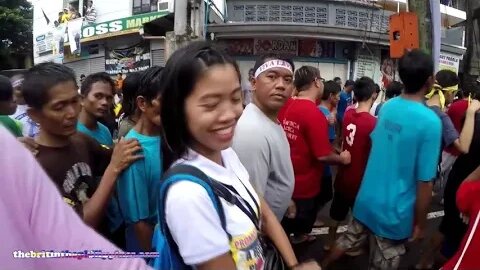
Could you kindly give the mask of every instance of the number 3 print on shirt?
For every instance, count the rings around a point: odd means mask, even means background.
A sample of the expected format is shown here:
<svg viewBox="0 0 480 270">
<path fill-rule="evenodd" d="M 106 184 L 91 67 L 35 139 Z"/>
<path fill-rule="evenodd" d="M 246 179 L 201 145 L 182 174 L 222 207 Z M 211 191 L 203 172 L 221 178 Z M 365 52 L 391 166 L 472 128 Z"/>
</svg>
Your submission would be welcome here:
<svg viewBox="0 0 480 270">
<path fill-rule="evenodd" d="M 348 130 L 350 132 L 348 136 L 347 134 L 346 141 L 350 147 L 351 146 L 352 146 L 354 142 L 354 138 L 356 131 L 356 125 L 354 124 L 349 124 L 347 127 L 347 132 Z"/>
</svg>

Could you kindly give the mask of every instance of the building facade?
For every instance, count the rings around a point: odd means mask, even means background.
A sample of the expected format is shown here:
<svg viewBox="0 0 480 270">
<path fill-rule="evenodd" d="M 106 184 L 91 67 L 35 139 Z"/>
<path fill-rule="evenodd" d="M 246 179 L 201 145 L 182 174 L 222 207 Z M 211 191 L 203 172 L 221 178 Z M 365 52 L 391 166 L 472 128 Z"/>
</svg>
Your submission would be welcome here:
<svg viewBox="0 0 480 270">
<path fill-rule="evenodd" d="M 94 1 L 80 0 L 75 1 L 61 0 L 39 0 L 34 2 L 34 18 L 33 22 L 34 48 L 34 63 L 37 64 L 42 62 L 51 61 L 62 63 L 70 67 L 75 71 L 77 78 L 82 74 L 87 75 L 96 72 L 105 71 L 112 75 L 144 70 L 153 65 L 165 65 L 165 31 L 173 31 L 173 15 L 169 12 L 158 9 L 157 0 L 98 0 Z M 154 29 L 152 33 L 147 33 L 147 29 Z"/>
<path fill-rule="evenodd" d="M 329 0 L 318 1 L 310 0 L 289 1 L 285 0 L 227 0 L 226 23 L 208 24 L 208 31 L 230 54 L 235 56 L 244 77 L 253 66 L 256 56 L 269 52 L 292 56 L 296 66 L 311 65 L 320 68 L 322 78 L 329 80 L 339 76 L 343 81 L 366 76 L 371 77 L 383 87 L 397 77 L 395 61 L 389 58 L 389 42 L 388 31 L 390 15 L 406 9 L 406 0 L 380 0 L 376 1 L 356 0 L 343 1 Z M 440 5 L 442 24 L 442 40 L 441 69 L 446 67 L 458 70 L 458 64 L 465 50 L 464 43 L 464 27 L 450 27 L 466 19 L 466 14 L 450 1 L 448 6 Z"/>
</svg>

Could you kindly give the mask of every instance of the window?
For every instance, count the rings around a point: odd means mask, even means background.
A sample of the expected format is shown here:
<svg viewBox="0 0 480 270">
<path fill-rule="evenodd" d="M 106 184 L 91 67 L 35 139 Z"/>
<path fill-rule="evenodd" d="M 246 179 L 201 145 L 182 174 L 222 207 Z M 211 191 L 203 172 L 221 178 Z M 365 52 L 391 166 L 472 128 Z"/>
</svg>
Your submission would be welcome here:
<svg viewBox="0 0 480 270">
<path fill-rule="evenodd" d="M 135 14 L 139 14 L 153 12 L 157 11 L 157 4 L 158 0 L 133 0 L 133 6 L 132 13 Z"/>
</svg>

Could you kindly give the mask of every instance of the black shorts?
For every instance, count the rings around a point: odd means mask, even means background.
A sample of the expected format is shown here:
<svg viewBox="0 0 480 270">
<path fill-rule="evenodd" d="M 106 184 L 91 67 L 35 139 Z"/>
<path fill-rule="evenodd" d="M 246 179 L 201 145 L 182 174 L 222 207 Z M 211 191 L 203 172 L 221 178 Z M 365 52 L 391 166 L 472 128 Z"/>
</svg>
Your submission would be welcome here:
<svg viewBox="0 0 480 270">
<path fill-rule="evenodd" d="M 284 217 L 282 221 L 282 225 L 286 233 L 289 234 L 293 233 L 296 234 L 308 234 L 311 232 L 316 219 L 320 204 L 319 199 L 320 196 L 315 196 L 317 197 L 306 199 L 292 199 L 296 205 L 296 217 L 292 219 Z"/>
<path fill-rule="evenodd" d="M 334 220 L 338 222 L 345 220 L 349 212 L 353 207 L 354 202 L 345 198 L 345 197 L 341 192 L 335 191 L 334 194 L 333 199 L 330 210 L 330 217 Z"/>
<path fill-rule="evenodd" d="M 464 236 L 467 231 L 468 227 L 462 220 L 460 217 L 460 213 L 456 205 L 456 193 L 464 178 L 458 177 L 451 173 L 446 184 L 444 194 L 444 210 L 445 214 L 442 220 L 439 228 L 440 232 L 444 235 L 444 246 L 442 254 L 443 255 L 448 258 L 452 257 L 455 253 L 450 251 L 456 251 L 460 246 L 462 240 Z M 444 252 L 448 250 L 451 252 Z"/>
</svg>

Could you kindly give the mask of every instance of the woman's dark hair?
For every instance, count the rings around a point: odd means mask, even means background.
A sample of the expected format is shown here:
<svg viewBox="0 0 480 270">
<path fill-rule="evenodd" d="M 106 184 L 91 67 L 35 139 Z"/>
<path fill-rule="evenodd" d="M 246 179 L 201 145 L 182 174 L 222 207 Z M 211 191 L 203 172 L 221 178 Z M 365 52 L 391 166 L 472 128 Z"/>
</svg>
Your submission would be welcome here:
<svg viewBox="0 0 480 270">
<path fill-rule="evenodd" d="M 431 56 L 417 49 L 416 49 L 409 52 L 405 53 L 403 57 L 399 60 L 399 75 L 402 81 L 405 86 L 405 93 L 411 94 L 415 94 L 419 92 L 426 84 L 429 78 L 433 75 L 434 71 L 434 67 L 433 62 Z"/>
<path fill-rule="evenodd" d="M 447 87 L 454 86 L 459 84 L 459 78 L 456 73 L 450 70 L 441 70 L 436 73 L 435 78 L 438 84 L 442 87 Z"/>
<path fill-rule="evenodd" d="M 331 95 L 337 95 L 341 90 L 341 86 L 336 82 L 332 80 L 331 80 L 324 83 L 324 91 L 321 99 L 324 100 L 328 100 Z"/>
<path fill-rule="evenodd" d="M 25 74 L 25 78 L 23 82 L 23 95 L 26 103 L 29 106 L 36 109 L 42 109 L 43 106 L 48 103 L 50 97 L 48 93 L 50 89 L 61 83 L 72 82 L 77 86 L 75 75 L 72 69 L 64 65 L 50 62 L 38 64 L 33 67 Z"/>
<path fill-rule="evenodd" d="M 236 71 L 240 83 L 240 72 L 238 66 L 234 60 L 208 42 L 201 41 L 199 42 L 194 42 L 174 52 L 167 62 L 163 72 L 161 87 L 161 115 L 164 139 L 162 147 L 164 164 L 164 168 L 169 168 L 172 163 L 177 159 L 183 157 L 187 152 L 187 150 L 193 139 L 188 127 L 185 111 L 185 102 L 187 98 L 193 90 L 197 82 L 208 68 L 217 65 L 232 65 Z"/>
<path fill-rule="evenodd" d="M 81 93 L 83 96 L 87 96 L 90 92 L 94 83 L 101 82 L 106 83 L 110 85 L 112 90 L 112 94 L 115 94 L 115 84 L 114 82 L 109 75 L 105 72 L 97 72 L 99 73 L 94 73 L 87 76 L 81 85 Z"/>
<path fill-rule="evenodd" d="M 124 117 L 128 117 L 134 114 L 136 107 L 136 95 L 138 90 L 140 86 L 140 81 L 142 74 L 141 72 L 137 72 L 128 74 L 123 83 L 122 92 L 123 97 L 121 114 L 123 113 Z"/>
<path fill-rule="evenodd" d="M 296 88 L 298 92 L 300 92 L 308 89 L 310 86 L 317 78 L 320 79 L 320 73 L 319 69 L 311 66 L 302 66 L 302 67 L 295 71 L 294 81 L 294 85 Z"/>
</svg>

